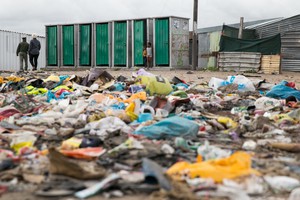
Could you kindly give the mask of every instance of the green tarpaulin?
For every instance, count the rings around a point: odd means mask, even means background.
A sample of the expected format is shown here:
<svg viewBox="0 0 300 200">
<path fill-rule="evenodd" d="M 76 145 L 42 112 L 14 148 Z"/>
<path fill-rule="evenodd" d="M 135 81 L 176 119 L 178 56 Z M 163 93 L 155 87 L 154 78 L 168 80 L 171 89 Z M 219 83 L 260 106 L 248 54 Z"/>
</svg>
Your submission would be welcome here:
<svg viewBox="0 0 300 200">
<path fill-rule="evenodd" d="M 223 24 L 222 35 L 234 38 L 238 38 L 239 29 L 237 28 L 232 27 L 224 25 Z M 256 39 L 258 38 L 256 33 L 255 29 L 243 29 L 242 38 L 243 39 Z"/>
<path fill-rule="evenodd" d="M 280 54 L 281 52 L 281 39 L 280 34 L 274 36 L 266 38 L 253 40 L 239 39 L 225 36 L 221 35 L 220 46 L 220 52 L 258 52 L 263 54 L 264 55 L 271 55 Z"/>
</svg>

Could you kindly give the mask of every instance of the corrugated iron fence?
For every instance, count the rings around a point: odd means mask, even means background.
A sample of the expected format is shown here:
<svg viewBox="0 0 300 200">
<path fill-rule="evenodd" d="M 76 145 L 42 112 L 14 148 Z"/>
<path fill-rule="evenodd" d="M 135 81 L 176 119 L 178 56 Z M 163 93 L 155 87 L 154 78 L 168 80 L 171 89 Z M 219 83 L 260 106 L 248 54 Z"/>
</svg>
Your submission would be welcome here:
<svg viewBox="0 0 300 200">
<path fill-rule="evenodd" d="M 8 31 L 0 30 L 0 70 L 5 71 L 18 71 L 19 69 L 19 59 L 16 55 L 17 46 L 22 39 L 22 37 L 26 37 L 27 39 L 28 44 L 32 38 L 31 35 L 22 33 L 12 32 Z M 38 35 L 38 40 L 40 41 L 41 45 L 41 49 L 40 54 L 38 60 L 38 67 L 40 68 L 45 67 L 46 62 L 45 55 L 45 47 L 46 43 L 45 41 L 45 37 L 39 37 Z M 28 60 L 29 69 L 31 69 L 31 66 L 29 62 L 29 57 Z"/>
<path fill-rule="evenodd" d="M 218 56 L 218 66 L 221 71 L 226 71 L 245 72 L 258 72 L 260 68 L 261 58 L 261 53 L 243 52 L 220 52 Z"/>
<path fill-rule="evenodd" d="M 300 71 L 300 15 L 296 15 L 296 16 L 289 18 L 284 19 L 277 22 L 266 25 L 265 25 L 254 27 L 256 30 L 260 38 L 262 38 L 274 35 L 279 33 L 281 34 L 282 50 L 282 55 L 281 66 L 283 71 Z"/>
</svg>

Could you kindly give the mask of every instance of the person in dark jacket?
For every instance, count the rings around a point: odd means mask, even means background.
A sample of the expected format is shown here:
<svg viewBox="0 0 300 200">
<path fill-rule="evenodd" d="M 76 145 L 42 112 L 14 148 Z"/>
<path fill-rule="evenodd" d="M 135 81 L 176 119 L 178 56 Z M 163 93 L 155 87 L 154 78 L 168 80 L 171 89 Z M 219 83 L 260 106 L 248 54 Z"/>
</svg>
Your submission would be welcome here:
<svg viewBox="0 0 300 200">
<path fill-rule="evenodd" d="M 22 42 L 18 45 L 16 53 L 18 57 L 19 55 L 20 66 L 20 70 L 22 73 L 23 69 L 23 60 L 25 64 L 25 71 L 29 70 L 28 69 L 28 58 L 27 54 L 28 56 L 29 45 L 26 41 L 26 37 L 23 37 L 22 40 Z"/>
<path fill-rule="evenodd" d="M 37 36 L 34 34 L 32 35 L 33 39 L 30 41 L 29 50 L 29 54 L 30 62 L 32 66 L 32 71 L 37 70 L 38 62 L 39 53 L 41 48 L 40 42 L 37 40 Z"/>
</svg>

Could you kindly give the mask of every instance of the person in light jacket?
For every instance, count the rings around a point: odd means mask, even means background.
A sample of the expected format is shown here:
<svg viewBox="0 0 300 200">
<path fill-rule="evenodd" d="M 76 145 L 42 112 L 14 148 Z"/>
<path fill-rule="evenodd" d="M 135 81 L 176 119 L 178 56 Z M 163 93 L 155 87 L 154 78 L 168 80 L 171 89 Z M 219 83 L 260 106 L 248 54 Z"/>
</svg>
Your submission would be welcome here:
<svg viewBox="0 0 300 200">
<path fill-rule="evenodd" d="M 38 60 L 39 54 L 41 47 L 40 43 L 37 39 L 37 37 L 34 33 L 32 36 L 33 39 L 30 41 L 29 48 L 29 54 L 30 62 L 32 66 L 32 70 L 34 71 L 37 70 L 38 64 Z"/>
</svg>

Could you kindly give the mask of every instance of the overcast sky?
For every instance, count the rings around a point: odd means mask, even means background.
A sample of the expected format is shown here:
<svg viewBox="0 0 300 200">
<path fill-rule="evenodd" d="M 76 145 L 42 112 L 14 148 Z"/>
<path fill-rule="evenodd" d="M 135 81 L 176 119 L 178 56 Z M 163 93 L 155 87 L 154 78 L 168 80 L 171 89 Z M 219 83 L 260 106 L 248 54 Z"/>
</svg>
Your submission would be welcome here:
<svg viewBox="0 0 300 200">
<path fill-rule="evenodd" d="M 36 33 L 43 36 L 45 31 L 44 25 L 54 24 L 105 21 L 120 19 L 140 18 L 172 15 L 186 17 L 192 20 L 193 0 L 0 0 L 0 29 L 28 33 Z M 199 0 L 199 19 L 198 26 L 199 28 L 233 23 L 238 23 L 241 16 L 245 17 L 245 21 L 249 21 L 279 17 L 289 17 L 295 15 L 300 14 L 300 1 L 298 0 L 213 0 Z"/>
</svg>

